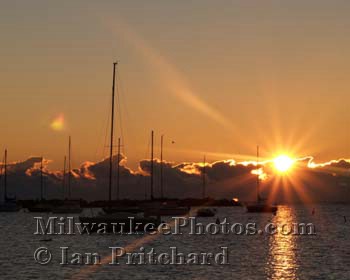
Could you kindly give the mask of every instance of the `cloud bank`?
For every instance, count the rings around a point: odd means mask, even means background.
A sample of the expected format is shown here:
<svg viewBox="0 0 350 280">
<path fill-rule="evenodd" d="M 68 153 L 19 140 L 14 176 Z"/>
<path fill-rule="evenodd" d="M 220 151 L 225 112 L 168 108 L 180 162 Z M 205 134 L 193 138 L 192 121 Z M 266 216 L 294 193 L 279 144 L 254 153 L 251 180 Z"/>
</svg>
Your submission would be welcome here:
<svg viewBox="0 0 350 280">
<path fill-rule="evenodd" d="M 264 179 L 261 183 L 261 189 L 263 196 L 274 202 L 280 203 L 289 202 L 316 202 L 320 201 L 337 202 L 350 202 L 350 161 L 345 159 L 334 160 L 324 163 L 315 163 L 313 157 L 305 157 L 297 160 L 292 170 L 286 174 L 282 175 L 276 172 L 271 161 L 267 161 L 261 164 L 260 168 L 264 175 Z M 256 175 L 253 174 L 257 167 L 255 162 L 245 162 L 239 163 L 231 159 L 209 163 L 205 165 L 206 190 L 208 196 L 215 198 L 228 198 L 237 197 L 244 201 L 254 200 L 256 195 Z M 163 162 L 164 193 L 167 197 L 176 198 L 192 197 L 197 198 L 201 197 L 202 193 L 203 172 L 204 168 L 202 162 L 185 162 L 181 163 Z M 89 200 L 107 200 L 108 188 L 109 157 L 98 162 L 91 162 L 87 161 L 71 171 L 71 185 L 73 197 Z M 40 157 L 32 157 L 25 160 L 8 164 L 8 189 L 10 194 L 16 194 L 18 199 L 32 199 L 40 197 Z M 150 198 L 150 159 L 141 159 L 137 170 L 132 170 L 127 167 L 127 158 L 121 154 L 120 159 L 120 198 L 137 199 Z M 62 182 L 63 171 L 51 170 L 49 166 L 51 161 L 44 158 L 43 163 L 44 187 L 44 196 L 49 199 L 66 197 Z M 160 193 L 160 159 L 154 159 L 154 196 L 158 197 Z M 113 159 L 114 171 L 117 167 L 117 155 Z M 113 195 L 115 195 L 116 171 L 114 177 Z M 3 175 L 1 181 L 1 194 L 3 194 Z"/>
</svg>

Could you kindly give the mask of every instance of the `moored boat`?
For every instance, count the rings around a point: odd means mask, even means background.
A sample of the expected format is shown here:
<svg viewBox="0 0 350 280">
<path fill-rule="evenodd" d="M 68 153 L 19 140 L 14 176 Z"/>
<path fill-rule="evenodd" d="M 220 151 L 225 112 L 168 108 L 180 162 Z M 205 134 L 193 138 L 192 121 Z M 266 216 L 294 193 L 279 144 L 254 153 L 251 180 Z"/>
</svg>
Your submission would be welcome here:
<svg viewBox="0 0 350 280">
<path fill-rule="evenodd" d="M 113 156 L 114 116 L 115 88 L 116 74 L 116 70 L 117 62 L 113 62 L 113 66 L 112 96 L 111 113 L 110 143 L 109 152 L 109 164 L 108 205 L 105 209 L 105 212 L 99 214 L 95 216 L 90 217 L 86 216 L 80 216 L 79 218 L 80 222 L 88 225 L 90 230 L 94 231 L 98 229 L 93 225 L 100 224 L 105 224 L 109 232 L 117 225 L 125 224 L 125 230 L 129 230 L 135 231 L 142 230 L 146 224 L 152 224 L 157 227 L 160 223 L 160 216 L 152 217 L 146 217 L 143 215 L 135 213 L 116 211 L 122 208 L 112 208 L 112 189 L 113 181 L 112 183 L 113 175 Z M 119 199 L 119 182 L 118 185 L 118 192 L 117 199 Z M 120 147 L 120 142 L 118 146 Z M 139 225 L 137 228 L 137 224 Z"/>
<path fill-rule="evenodd" d="M 14 200 L 10 199 L 8 199 L 2 203 L 0 203 L 0 212 L 15 212 L 19 211 L 20 207 L 17 203 L 15 199 Z"/>
<path fill-rule="evenodd" d="M 258 171 L 256 175 L 257 177 L 257 182 L 256 186 L 257 200 L 255 203 L 247 204 L 246 206 L 247 212 L 262 213 L 276 213 L 278 209 L 278 207 L 274 205 L 268 204 L 265 199 L 261 198 L 260 193 L 259 186 L 260 188 L 260 180 L 259 173 Z M 259 166 L 259 146 L 257 146 L 257 169 Z"/>
<path fill-rule="evenodd" d="M 112 206 L 110 207 L 104 207 L 103 210 L 106 213 L 110 214 L 114 213 L 118 213 L 125 212 L 134 214 L 144 212 L 140 207 L 136 207 L 118 206 Z"/>
<path fill-rule="evenodd" d="M 27 208 L 30 212 L 43 213 L 47 212 L 51 212 L 52 210 L 52 206 L 48 203 L 44 201 L 39 201 L 38 203 L 32 206 Z"/>
<path fill-rule="evenodd" d="M 143 209 L 144 209 L 145 216 L 183 216 L 189 213 L 189 212 L 191 208 L 189 207 L 183 206 L 179 206 L 177 203 L 173 202 L 162 202 L 154 201 L 144 205 Z"/>
<path fill-rule="evenodd" d="M 68 214 L 81 213 L 82 211 L 82 209 L 80 205 L 80 201 L 78 200 L 65 200 L 64 199 L 63 204 L 59 205 L 60 206 L 53 207 L 51 212 L 57 214 Z"/>
<path fill-rule="evenodd" d="M 7 190 L 7 149 L 5 149 L 4 160 L 4 165 L 1 167 L 4 168 L 3 174 L 4 172 L 4 200 L 1 204 L 0 202 L 0 212 L 15 212 L 19 211 L 20 207 L 17 203 L 15 196 L 14 198 L 12 198 L 8 197 Z M 3 173 L 1 172 L 0 172 L 1 175 Z"/>
<path fill-rule="evenodd" d="M 257 203 L 250 205 L 246 205 L 247 211 L 250 212 L 258 212 L 273 213 L 277 212 L 278 208 L 277 206 L 271 205 L 264 203 Z"/>
<path fill-rule="evenodd" d="M 118 232 L 122 233 L 129 232 L 137 232 L 154 231 L 158 227 L 161 222 L 160 217 L 146 217 L 139 213 L 138 214 L 125 212 L 120 212 L 118 213 L 100 213 L 99 215 L 91 217 L 87 216 L 80 216 L 79 219 L 82 224 L 88 228 L 89 232 L 94 232 L 98 231 L 101 227 L 105 227 L 107 232 Z"/>
<path fill-rule="evenodd" d="M 64 157 L 63 175 L 62 178 L 62 186 L 63 196 L 68 195 L 68 200 L 67 198 L 63 200 L 60 204 L 52 208 L 52 213 L 59 214 L 73 214 L 77 213 L 77 214 L 82 212 L 82 209 L 80 204 L 80 200 L 72 200 L 71 197 L 71 192 L 72 194 L 71 187 L 71 136 L 69 136 L 68 143 L 68 194 L 66 194 L 65 182 L 66 172 L 66 157 Z"/>
<path fill-rule="evenodd" d="M 52 208 L 52 205 L 44 199 L 44 186 L 43 167 L 43 157 L 41 157 L 40 174 L 40 200 L 33 205 L 27 208 L 30 212 L 42 213 L 47 212 L 51 212 Z"/>
<path fill-rule="evenodd" d="M 206 208 L 199 208 L 197 211 L 196 216 L 199 217 L 211 217 L 215 216 L 216 212 L 216 209 Z"/>
</svg>

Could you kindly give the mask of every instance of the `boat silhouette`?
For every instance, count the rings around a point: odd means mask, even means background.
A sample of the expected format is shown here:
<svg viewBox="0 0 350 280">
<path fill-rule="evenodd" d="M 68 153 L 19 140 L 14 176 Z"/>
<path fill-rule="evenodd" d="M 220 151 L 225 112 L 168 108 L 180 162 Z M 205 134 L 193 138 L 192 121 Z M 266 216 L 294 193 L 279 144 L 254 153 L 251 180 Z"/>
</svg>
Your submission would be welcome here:
<svg viewBox="0 0 350 280">
<path fill-rule="evenodd" d="M 68 214 L 81 213 L 82 209 L 80 204 L 80 200 L 75 200 L 71 199 L 71 192 L 72 194 L 71 187 L 71 136 L 69 136 L 68 143 L 68 179 L 67 177 L 68 184 L 67 189 L 68 187 L 68 199 L 67 197 L 58 205 L 52 208 L 51 212 L 57 214 Z M 66 164 L 66 157 L 64 157 L 64 164 L 63 168 L 62 185 L 63 193 L 64 197 L 66 195 L 65 190 Z"/>
<path fill-rule="evenodd" d="M 44 195 L 44 186 L 43 167 L 43 157 L 41 157 L 40 172 L 40 200 L 38 201 L 33 205 L 27 208 L 29 210 L 27 211 L 39 213 L 51 212 L 52 208 L 52 206 L 49 202 L 45 200 Z"/>
<path fill-rule="evenodd" d="M 1 167 L 5 170 L 2 172 L 0 172 L 0 174 L 4 173 L 4 200 L 1 204 L 0 202 L 0 212 L 15 212 L 19 211 L 20 208 L 18 204 L 17 203 L 16 197 L 9 197 L 7 191 L 7 149 L 5 149 L 4 160 L 4 165 Z"/>
<path fill-rule="evenodd" d="M 274 205 L 269 204 L 266 199 L 265 199 L 260 196 L 260 180 L 259 173 L 258 171 L 256 175 L 257 177 L 256 190 L 257 196 L 257 200 L 255 203 L 247 204 L 246 206 L 247 212 L 254 212 L 258 213 L 260 212 L 275 213 L 278 209 L 278 207 Z M 259 166 L 259 146 L 257 146 L 257 170 Z"/>
<path fill-rule="evenodd" d="M 92 232 L 97 228 L 93 225 L 100 224 L 105 224 L 108 231 L 113 230 L 114 225 L 123 224 L 127 225 L 139 223 L 141 227 L 136 228 L 136 226 L 129 226 L 129 228 L 125 228 L 125 230 L 129 230 L 136 231 L 140 229 L 142 230 L 142 225 L 152 224 L 156 227 L 161 223 L 160 216 L 154 216 L 146 217 L 139 213 L 132 213 L 128 211 L 129 210 L 121 207 L 112 207 L 112 200 L 113 170 L 113 156 L 114 134 L 114 129 L 115 93 L 116 71 L 117 62 L 113 62 L 113 67 L 112 93 L 111 112 L 111 121 L 110 134 L 109 167 L 109 173 L 108 196 L 108 204 L 104 211 L 99 213 L 94 216 L 80 216 L 79 218 L 80 222 L 86 224 Z M 118 197 L 119 195 L 119 185 L 118 187 Z M 133 220 L 136 223 L 132 223 Z"/>
</svg>

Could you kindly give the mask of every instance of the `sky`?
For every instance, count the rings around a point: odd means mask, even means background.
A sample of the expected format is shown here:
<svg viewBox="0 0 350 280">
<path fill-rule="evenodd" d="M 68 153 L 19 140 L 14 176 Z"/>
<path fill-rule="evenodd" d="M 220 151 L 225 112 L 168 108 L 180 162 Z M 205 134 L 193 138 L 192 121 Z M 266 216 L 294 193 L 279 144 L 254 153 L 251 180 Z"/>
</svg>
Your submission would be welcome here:
<svg viewBox="0 0 350 280">
<path fill-rule="evenodd" d="M 255 157 L 255 146 L 260 145 L 262 158 L 270 158 L 282 153 L 296 157 L 313 156 L 317 162 L 350 157 L 349 115 L 348 110 L 350 102 L 348 75 L 350 66 L 349 17 L 350 5 L 347 1 L 99 1 L 1 1 L 0 18 L 1 43 L 0 48 L 0 111 L 0 149 L 8 148 L 9 161 L 21 161 L 33 156 L 43 156 L 51 161 L 51 168 L 63 167 L 63 157 L 67 153 L 68 135 L 72 136 L 72 159 L 74 168 L 86 161 L 101 161 L 108 153 L 107 143 L 110 108 L 113 61 L 118 60 L 117 137 L 122 137 L 123 151 L 131 168 L 136 169 L 140 160 L 150 157 L 150 130 L 155 130 L 155 155 L 159 157 L 160 135 L 164 134 L 164 158 L 172 162 L 202 161 L 204 154 L 210 162 L 228 159 L 249 160 Z"/>
</svg>

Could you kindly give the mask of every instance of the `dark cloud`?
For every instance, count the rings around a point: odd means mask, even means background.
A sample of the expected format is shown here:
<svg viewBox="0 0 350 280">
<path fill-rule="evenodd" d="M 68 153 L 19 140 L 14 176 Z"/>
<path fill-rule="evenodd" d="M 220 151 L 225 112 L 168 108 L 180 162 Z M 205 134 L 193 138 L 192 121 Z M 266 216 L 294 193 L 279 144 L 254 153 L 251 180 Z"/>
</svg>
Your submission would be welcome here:
<svg viewBox="0 0 350 280">
<path fill-rule="evenodd" d="M 265 164 L 263 169 L 268 178 L 260 183 L 263 195 L 279 202 L 303 200 L 340 201 L 350 201 L 350 162 L 343 159 L 322 164 L 314 164 L 312 156 L 298 160 L 293 172 L 288 176 L 276 175 L 270 162 Z M 256 168 L 254 164 L 244 164 L 236 163 L 232 160 L 224 160 L 211 163 L 207 163 L 205 167 L 206 189 L 208 195 L 217 198 L 225 198 L 238 197 L 244 200 L 251 200 L 255 199 L 256 176 L 251 172 Z M 200 197 L 202 193 L 203 163 L 187 162 L 176 164 L 172 162 L 163 162 L 164 191 L 167 197 Z M 71 183 L 73 197 L 90 200 L 107 199 L 108 190 L 109 158 L 97 162 L 85 162 L 78 168 L 72 170 Z M 24 161 L 11 163 L 8 166 L 8 184 L 10 193 L 15 194 L 21 199 L 39 198 L 40 192 L 40 157 L 32 157 Z M 126 157 L 121 154 L 120 179 L 120 194 L 122 198 L 129 198 L 142 199 L 150 196 L 150 159 L 140 160 L 138 170 L 134 171 L 126 166 Z M 44 158 L 43 165 L 45 192 L 45 198 L 62 198 L 64 194 L 62 186 L 62 171 L 50 170 L 50 160 Z M 157 158 L 154 162 L 154 197 L 160 196 L 160 162 Z M 113 166 L 115 172 L 117 165 L 117 156 L 113 156 Z M 115 195 L 115 183 L 113 189 L 113 195 Z M 116 176 L 114 171 L 113 178 L 115 182 Z"/>
<path fill-rule="evenodd" d="M 229 179 L 233 177 L 238 177 L 246 175 L 250 175 L 252 170 L 256 168 L 254 165 L 250 164 L 251 165 L 235 164 L 234 162 L 230 161 L 219 161 L 212 164 L 208 167 L 206 167 L 206 172 L 208 175 L 209 179 L 216 181 L 219 181 Z"/>
</svg>

